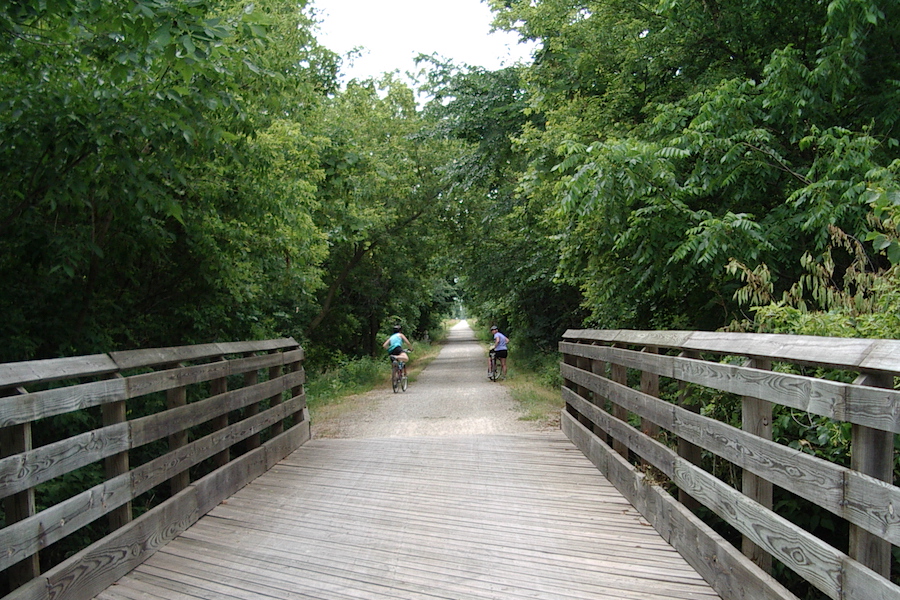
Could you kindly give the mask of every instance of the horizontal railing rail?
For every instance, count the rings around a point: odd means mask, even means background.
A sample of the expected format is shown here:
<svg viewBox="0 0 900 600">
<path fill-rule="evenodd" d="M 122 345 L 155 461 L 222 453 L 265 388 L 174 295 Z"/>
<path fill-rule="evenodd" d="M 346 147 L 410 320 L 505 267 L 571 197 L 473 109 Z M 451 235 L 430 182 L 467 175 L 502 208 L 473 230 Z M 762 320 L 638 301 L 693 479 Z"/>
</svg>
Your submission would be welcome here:
<svg viewBox="0 0 900 600">
<path fill-rule="evenodd" d="M 133 568 L 215 506 L 309 439 L 310 431 L 304 388 L 303 349 L 291 338 L 128 351 L 89 356 L 0 364 L 0 491 L 4 519 L 0 533 L 0 569 L 9 598 L 63 598 L 77 600 L 91 598 Z M 55 561 L 60 552 L 47 551 L 55 544 L 66 544 L 71 557 Z M 85 548 L 70 541 L 75 533 L 91 538 Z M 108 535 L 97 533 L 102 522 Z"/>
<path fill-rule="evenodd" d="M 807 336 L 669 331 L 569 330 L 561 342 L 564 409 L 562 425 L 568 436 L 714 587 L 723 598 L 796 598 L 771 576 L 773 558 L 832 599 L 900 599 L 900 588 L 891 582 L 891 551 L 900 541 L 900 490 L 893 482 L 894 435 L 900 431 L 900 393 L 893 388 L 900 373 L 900 341 L 826 338 Z M 850 431 L 849 465 L 828 457 L 836 452 L 812 452 L 809 440 L 773 439 L 773 419 L 786 411 L 826 418 L 837 436 L 844 423 Z M 824 539 L 792 522 L 772 506 L 776 488 L 828 512 L 850 532 L 845 542 Z M 694 514 L 702 505 L 742 536 L 741 551 Z M 702 406 L 711 398 L 734 408 L 730 424 Z"/>
</svg>

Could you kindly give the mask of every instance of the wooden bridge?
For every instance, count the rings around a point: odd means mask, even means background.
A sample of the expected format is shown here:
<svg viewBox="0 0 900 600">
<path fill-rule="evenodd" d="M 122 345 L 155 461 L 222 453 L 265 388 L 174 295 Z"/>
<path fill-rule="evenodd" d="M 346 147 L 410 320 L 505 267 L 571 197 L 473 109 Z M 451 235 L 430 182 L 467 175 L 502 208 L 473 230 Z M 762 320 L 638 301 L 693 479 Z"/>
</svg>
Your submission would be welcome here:
<svg viewBox="0 0 900 600">
<path fill-rule="evenodd" d="M 0 497 L 5 498 L 0 563 L 10 599 L 297 598 L 556 598 L 787 599 L 796 597 L 770 575 L 773 558 L 831 599 L 899 599 L 900 589 L 890 581 L 891 549 L 900 539 L 900 489 L 893 485 L 893 440 L 900 427 L 900 394 L 892 388 L 900 366 L 900 342 L 692 332 L 581 331 L 568 331 L 562 344 L 565 408 L 559 433 L 311 441 L 303 386 L 302 351 L 291 339 L 162 349 L 0 365 Z M 771 439 L 773 418 L 819 417 L 839 446 L 844 422 L 852 432 L 850 465 L 840 465 L 811 454 L 811 440 Z M 826 541 L 788 521 L 773 502 L 773 488 L 830 513 L 847 535 Z M 75 536 L 93 537 L 70 557 L 56 549 Z M 45 424 L 69 412 L 78 415 L 63 432 Z M 733 405 L 729 424 L 712 418 Z M 695 515 L 716 515 L 715 530 Z M 847 373 L 840 381 L 821 378 L 826 374 Z M 830 449 L 827 434 L 813 442 Z M 66 498 L 56 491 L 81 486 Z"/>
</svg>

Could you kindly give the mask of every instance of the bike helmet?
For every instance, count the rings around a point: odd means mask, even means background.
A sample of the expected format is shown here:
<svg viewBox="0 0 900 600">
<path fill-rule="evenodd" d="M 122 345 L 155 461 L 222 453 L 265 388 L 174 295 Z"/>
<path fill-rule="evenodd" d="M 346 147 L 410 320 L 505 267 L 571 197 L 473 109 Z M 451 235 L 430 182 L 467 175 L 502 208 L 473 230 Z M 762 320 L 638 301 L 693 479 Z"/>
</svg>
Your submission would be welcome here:
<svg viewBox="0 0 900 600">
<path fill-rule="evenodd" d="M 393 327 L 393 331 L 396 333 L 400 332 L 402 330 L 402 326 L 398 325 L 394 325 Z"/>
</svg>

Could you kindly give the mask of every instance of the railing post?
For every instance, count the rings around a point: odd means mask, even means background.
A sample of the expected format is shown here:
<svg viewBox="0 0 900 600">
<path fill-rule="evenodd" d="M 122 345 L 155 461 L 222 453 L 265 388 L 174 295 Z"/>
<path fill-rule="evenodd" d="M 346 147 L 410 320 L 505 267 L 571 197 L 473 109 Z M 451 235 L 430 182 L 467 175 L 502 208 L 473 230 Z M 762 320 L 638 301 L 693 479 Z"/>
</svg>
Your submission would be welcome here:
<svg viewBox="0 0 900 600">
<path fill-rule="evenodd" d="M 627 386 L 627 367 L 617 363 L 612 363 L 611 370 L 611 379 L 615 382 Z M 627 422 L 628 420 L 628 410 L 617 403 L 613 402 L 613 416 L 618 419 Z M 623 441 L 617 439 L 613 439 L 613 449 L 627 459 L 629 451 L 627 444 Z M 624 347 L 615 343 L 613 347 Z"/>
<path fill-rule="evenodd" d="M 210 395 L 214 396 L 225 393 L 228 389 L 227 376 L 211 380 L 210 391 Z M 225 449 L 213 456 L 213 464 L 216 469 L 226 466 L 230 461 L 230 447 Z M 211 423 L 213 430 L 219 430 L 227 428 L 229 424 L 229 415 L 226 413 L 213 419 Z M 226 361 L 225 356 L 220 356 L 219 361 Z"/>
<path fill-rule="evenodd" d="M 700 447 L 680 437 L 678 437 L 677 446 L 678 455 L 696 465 L 701 465 L 702 455 L 702 451 Z M 679 382 L 680 396 L 680 406 L 692 412 L 700 413 L 700 406 L 693 402 L 690 402 L 691 399 L 688 393 L 688 384 L 684 382 Z M 691 510 L 696 510 L 702 505 L 684 490 L 679 488 L 679 501 Z M 679 356 L 683 358 L 696 359 L 701 357 L 697 351 L 685 350 Z"/>
<path fill-rule="evenodd" d="M 130 472 L 129 455 L 126 451 L 108 457 L 104 459 L 105 478 L 109 480 Z M 125 400 L 115 402 L 107 403 L 102 406 L 102 419 L 104 427 L 127 422 L 127 409 Z M 115 531 L 132 521 L 132 503 L 129 501 L 110 512 L 107 516 L 110 530 Z M 122 374 L 116 373 L 115 378 L 122 378 Z"/>
<path fill-rule="evenodd" d="M 575 366 L 582 370 L 588 371 L 591 370 L 591 360 L 588 358 L 579 356 L 575 358 Z M 576 393 L 583 398 L 587 400 L 591 400 L 593 393 L 587 388 L 576 384 Z M 580 415 L 579 416 L 578 420 L 591 431 L 596 434 L 598 433 L 598 427 L 593 424 L 587 417 Z"/>
<path fill-rule="evenodd" d="M 605 361 L 594 359 L 591 362 L 591 372 L 596 375 L 606 378 L 608 377 L 608 363 Z M 607 445 L 611 444 L 611 438 L 607 432 L 602 430 L 596 425 L 593 430 Z M 607 407 L 607 402 L 606 398 L 594 396 L 595 403 L 599 408 L 605 411 Z M 593 345 L 599 345 L 599 342 L 593 342 Z"/>
<path fill-rule="evenodd" d="M 851 469 L 887 482 L 893 482 L 893 459 L 894 433 L 853 424 L 851 446 Z M 849 556 L 886 578 L 890 578 L 891 548 L 890 543 L 858 526 L 850 524 L 850 533 Z M 894 383 L 892 375 L 880 374 L 861 374 L 853 384 L 893 389 Z"/>
<path fill-rule="evenodd" d="M 304 385 L 302 382 L 300 385 L 294 386 L 291 390 L 292 399 L 305 394 Z M 292 425 L 297 425 L 303 421 L 305 416 L 304 411 L 306 410 L 304 406 L 304 409 L 293 414 Z M 299 360 L 291 363 L 290 368 L 292 372 L 298 372 L 302 373 L 304 370 L 302 360 Z"/>
<path fill-rule="evenodd" d="M 31 422 L 19 425 L 15 425 L 0 429 L 0 457 L 4 458 L 10 456 L 33 449 Z M 35 514 L 36 510 L 34 487 L 10 496 L 4 499 L 3 506 L 6 526 L 25 519 Z M 7 572 L 9 577 L 11 589 L 15 589 L 40 575 L 40 568 L 39 555 L 36 553 L 31 556 L 8 568 Z M 10 390 L 0 391 L 0 397 L 29 393 L 23 388 L 17 388 L 14 392 Z"/>
<path fill-rule="evenodd" d="M 742 397 L 742 430 L 766 440 L 771 440 L 773 432 L 772 415 L 773 411 L 771 403 L 751 397 Z M 770 510 L 773 506 L 773 486 L 771 482 L 752 473 L 745 469 L 742 473 L 742 492 L 748 497 Z M 742 542 L 742 552 L 768 574 L 772 572 L 772 556 L 762 548 L 744 536 Z M 764 370 L 771 370 L 771 361 L 762 359 L 749 359 L 744 366 Z"/>
<path fill-rule="evenodd" d="M 187 402 L 186 386 L 180 386 L 169 390 L 166 392 L 167 404 L 167 410 L 170 410 L 181 407 L 186 406 Z M 186 469 L 172 477 L 169 481 L 170 491 L 173 496 L 187 488 L 190 484 L 190 469 Z M 189 443 L 188 431 L 183 429 L 168 436 L 168 448 L 170 452 L 174 451 L 185 446 Z M 183 366 L 179 363 L 172 366 L 176 368 Z"/>
<path fill-rule="evenodd" d="M 646 371 L 641 371 L 641 392 L 648 395 L 658 398 L 660 394 L 659 387 L 659 375 Z M 646 419 L 642 419 L 641 424 L 641 429 L 644 434 L 655 439 L 659 436 L 660 429 L 659 425 Z M 658 354 L 658 348 L 654 347 L 644 347 L 641 352 L 652 354 Z"/>
<path fill-rule="evenodd" d="M 269 368 L 268 375 L 270 382 L 282 376 L 283 370 L 282 365 L 277 365 Z M 271 426 L 271 433 L 273 437 L 282 434 L 284 431 L 284 421 L 279 421 Z M 282 403 L 283 401 L 283 395 L 281 391 L 279 393 L 269 398 L 269 404 L 271 408 Z"/>
<path fill-rule="evenodd" d="M 250 387 L 258 383 L 258 370 L 255 369 L 244 373 L 244 387 Z M 248 452 L 259 447 L 261 438 L 259 432 L 247 438 L 244 447 Z M 259 403 L 255 402 L 246 407 L 244 419 L 258 415 L 260 407 Z M 248 358 L 255 356 L 255 352 L 248 352 L 243 355 Z"/>
</svg>

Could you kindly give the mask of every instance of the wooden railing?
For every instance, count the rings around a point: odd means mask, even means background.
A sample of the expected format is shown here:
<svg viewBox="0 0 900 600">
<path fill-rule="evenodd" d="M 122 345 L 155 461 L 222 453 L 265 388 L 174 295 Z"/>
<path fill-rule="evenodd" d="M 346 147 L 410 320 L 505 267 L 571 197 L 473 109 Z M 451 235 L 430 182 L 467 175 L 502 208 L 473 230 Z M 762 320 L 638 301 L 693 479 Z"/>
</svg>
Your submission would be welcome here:
<svg viewBox="0 0 900 600">
<path fill-rule="evenodd" d="M 675 331 L 569 330 L 561 344 L 565 407 L 562 429 L 671 544 L 708 580 L 723 598 L 783 599 L 796 597 L 769 575 L 773 557 L 832 599 L 900 599 L 900 589 L 890 581 L 891 548 L 900 543 L 900 489 L 893 484 L 894 435 L 900 431 L 900 393 L 893 388 L 900 371 L 900 341 Z M 774 405 L 777 414 L 819 415 L 852 429 L 849 467 L 791 447 L 790 440 L 772 440 Z M 773 510 L 773 485 L 831 513 L 850 530 L 846 547 L 836 548 Z M 697 400 L 712 395 L 733 400 L 740 428 L 703 415 Z M 694 515 L 702 504 L 743 536 L 742 552 Z M 742 475 L 730 484 L 700 465 L 717 464 L 716 473 L 731 471 Z M 845 374 L 844 383 L 816 376 L 826 372 Z M 808 442 L 794 439 L 797 449 Z"/>
<path fill-rule="evenodd" d="M 83 600 L 93 597 L 196 521 L 201 516 L 309 439 L 310 430 L 304 390 L 303 351 L 292 338 L 134 351 L 0 365 L 0 496 L 3 500 L 4 523 L 0 535 L 0 568 L 10 598 Z M 48 546 L 104 522 L 110 533 L 41 574 L 39 556 Z M 66 498 L 47 491 L 73 488 L 86 481 Z"/>
</svg>

